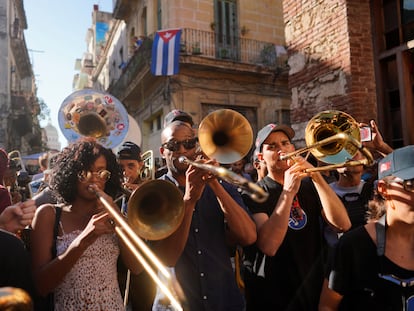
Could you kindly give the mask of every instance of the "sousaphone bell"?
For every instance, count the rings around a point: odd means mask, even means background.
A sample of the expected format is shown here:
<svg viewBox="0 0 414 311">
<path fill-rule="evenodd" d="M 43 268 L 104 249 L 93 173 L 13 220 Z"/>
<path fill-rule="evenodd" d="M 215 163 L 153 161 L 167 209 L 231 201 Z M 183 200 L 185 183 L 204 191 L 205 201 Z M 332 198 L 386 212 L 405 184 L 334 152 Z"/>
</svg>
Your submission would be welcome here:
<svg viewBox="0 0 414 311">
<path fill-rule="evenodd" d="M 64 99 L 59 110 L 58 121 L 61 130 L 66 139 L 70 142 L 78 140 L 82 136 L 95 138 L 104 146 L 108 148 L 112 148 L 118 145 L 122 142 L 128 131 L 129 123 L 128 114 L 125 108 L 119 100 L 111 94 L 91 89 L 82 89 L 74 92 Z"/>
</svg>

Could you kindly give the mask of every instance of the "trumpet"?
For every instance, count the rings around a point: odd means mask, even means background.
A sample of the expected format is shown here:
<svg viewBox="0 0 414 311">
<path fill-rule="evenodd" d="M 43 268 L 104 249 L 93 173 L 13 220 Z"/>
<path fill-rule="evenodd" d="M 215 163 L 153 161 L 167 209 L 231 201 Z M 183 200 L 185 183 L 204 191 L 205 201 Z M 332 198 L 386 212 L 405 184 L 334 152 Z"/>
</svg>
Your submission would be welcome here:
<svg viewBox="0 0 414 311">
<path fill-rule="evenodd" d="M 362 145 L 360 137 L 360 132 L 358 124 L 353 117 L 341 111 L 333 110 L 327 110 L 317 114 L 309 121 L 305 130 L 305 138 L 307 147 L 305 147 L 290 153 L 281 156 L 280 160 L 294 159 L 294 157 L 306 153 L 306 159 L 311 152 L 317 159 L 325 163 L 332 164 L 328 165 L 304 170 L 306 173 L 331 170 L 333 169 L 361 165 L 371 166 L 375 163 L 373 157 L 369 150 Z M 360 160 L 351 160 L 359 150 L 365 158 Z"/>
<path fill-rule="evenodd" d="M 199 126 L 198 133 L 199 144 L 202 151 L 207 157 L 216 159 L 219 163 L 223 163 L 227 164 L 235 162 L 246 156 L 249 151 L 253 141 L 253 132 L 247 119 L 239 113 L 230 109 L 220 109 L 211 113 L 203 119 Z M 262 202 L 266 201 L 268 194 L 261 187 L 241 176 L 225 168 L 203 163 L 194 162 L 181 155 L 178 162 L 189 164 L 208 171 L 227 182 L 235 185 L 244 191 L 254 200 L 258 202 Z"/>
</svg>

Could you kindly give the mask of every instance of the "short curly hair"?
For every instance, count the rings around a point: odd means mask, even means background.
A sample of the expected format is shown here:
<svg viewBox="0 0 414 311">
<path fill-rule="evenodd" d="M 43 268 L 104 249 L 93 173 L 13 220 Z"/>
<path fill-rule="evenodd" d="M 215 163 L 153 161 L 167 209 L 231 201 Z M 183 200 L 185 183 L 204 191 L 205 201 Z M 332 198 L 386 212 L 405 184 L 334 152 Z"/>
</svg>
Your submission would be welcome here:
<svg viewBox="0 0 414 311">
<path fill-rule="evenodd" d="M 112 150 L 104 147 L 93 138 L 85 137 L 71 144 L 63 149 L 56 157 L 56 161 L 50 183 L 50 187 L 58 197 L 59 201 L 67 203 L 72 203 L 75 199 L 77 195 L 77 189 L 76 185 L 78 181 L 78 176 L 82 171 L 86 171 L 90 169 L 97 158 L 103 155 L 107 162 L 107 170 L 111 172 L 111 178 L 106 182 L 104 191 L 109 195 L 114 198 L 120 193 L 122 177 L 121 171 L 115 155 Z"/>
</svg>

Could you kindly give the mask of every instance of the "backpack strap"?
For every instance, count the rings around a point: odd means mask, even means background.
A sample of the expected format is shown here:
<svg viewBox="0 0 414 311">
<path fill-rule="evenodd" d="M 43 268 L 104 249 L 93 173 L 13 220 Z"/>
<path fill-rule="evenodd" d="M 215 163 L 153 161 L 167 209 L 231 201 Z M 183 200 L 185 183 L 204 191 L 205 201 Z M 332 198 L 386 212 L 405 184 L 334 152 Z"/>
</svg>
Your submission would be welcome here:
<svg viewBox="0 0 414 311">
<path fill-rule="evenodd" d="M 384 214 L 376 223 L 375 225 L 376 229 L 377 249 L 377 256 L 381 257 L 382 256 L 383 256 L 385 252 L 385 248 L 386 236 L 385 234 L 386 230 L 386 214 Z"/>
<path fill-rule="evenodd" d="M 55 205 L 55 218 L 53 234 L 53 239 L 52 254 L 53 258 L 55 258 L 57 254 L 57 250 L 56 243 L 58 234 L 60 219 L 62 211 L 62 207 Z"/>
</svg>

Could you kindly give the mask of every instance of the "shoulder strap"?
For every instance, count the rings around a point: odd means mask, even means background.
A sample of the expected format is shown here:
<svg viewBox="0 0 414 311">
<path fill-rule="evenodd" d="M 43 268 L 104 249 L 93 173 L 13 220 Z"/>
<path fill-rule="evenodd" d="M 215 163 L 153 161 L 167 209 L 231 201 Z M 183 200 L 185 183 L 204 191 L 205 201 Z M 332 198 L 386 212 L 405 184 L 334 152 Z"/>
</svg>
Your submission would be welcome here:
<svg viewBox="0 0 414 311">
<path fill-rule="evenodd" d="M 386 239 L 385 235 L 386 227 L 386 214 L 385 214 L 375 223 L 376 229 L 377 249 L 377 256 L 383 256 L 385 252 L 385 245 Z"/>
<path fill-rule="evenodd" d="M 55 212 L 56 210 L 55 216 L 55 220 L 53 234 L 53 239 L 52 254 L 53 258 L 56 257 L 57 253 L 56 243 L 59 227 L 60 220 L 62 209 L 60 206 L 55 205 Z"/>
</svg>

